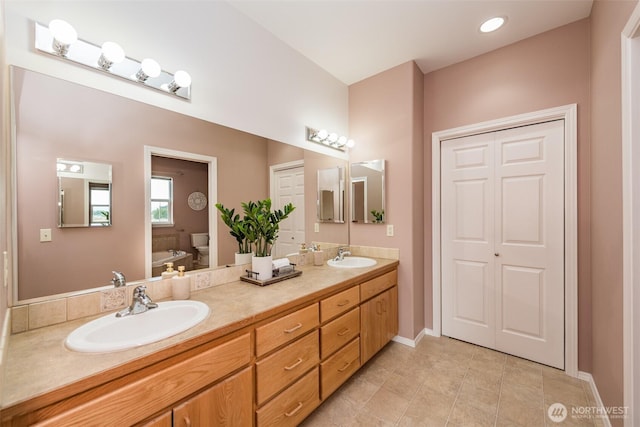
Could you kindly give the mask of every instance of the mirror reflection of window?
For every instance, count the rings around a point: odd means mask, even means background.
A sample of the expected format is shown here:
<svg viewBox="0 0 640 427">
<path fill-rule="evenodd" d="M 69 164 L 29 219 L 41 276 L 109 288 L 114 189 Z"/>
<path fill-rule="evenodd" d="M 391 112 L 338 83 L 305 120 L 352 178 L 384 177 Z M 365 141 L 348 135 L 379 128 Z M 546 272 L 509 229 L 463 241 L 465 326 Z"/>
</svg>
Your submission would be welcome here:
<svg viewBox="0 0 640 427">
<path fill-rule="evenodd" d="M 151 223 L 158 225 L 173 225 L 173 179 L 168 177 L 154 176 L 151 179 Z"/>
<path fill-rule="evenodd" d="M 100 226 L 109 225 L 111 222 L 110 191 L 109 184 L 89 182 L 89 189 L 90 221 L 90 226 Z"/>
</svg>

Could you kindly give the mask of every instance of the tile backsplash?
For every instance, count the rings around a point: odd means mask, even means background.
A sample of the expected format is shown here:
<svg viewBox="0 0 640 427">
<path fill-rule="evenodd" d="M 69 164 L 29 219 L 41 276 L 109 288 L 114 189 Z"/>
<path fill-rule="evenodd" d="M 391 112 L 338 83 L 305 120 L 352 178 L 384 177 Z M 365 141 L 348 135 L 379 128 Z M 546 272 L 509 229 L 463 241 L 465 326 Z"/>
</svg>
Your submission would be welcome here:
<svg viewBox="0 0 640 427">
<path fill-rule="evenodd" d="M 129 305 L 132 297 L 133 289 L 137 286 L 143 284 L 147 285 L 147 293 L 154 301 L 161 301 L 171 298 L 171 279 L 162 280 L 157 278 L 146 281 L 140 281 L 132 283 L 123 288 L 113 288 L 97 290 L 92 292 L 18 306 L 11 308 L 11 333 L 15 334 L 29 330 L 121 309 Z M 244 274 L 249 265 L 240 265 L 213 269 L 191 271 L 186 273 L 191 279 L 191 290 L 196 291 L 236 281 Z M 399 259 L 399 249 L 356 246 L 349 246 L 352 255 L 391 259 Z M 301 266 L 314 264 L 314 253 L 310 251 L 305 253 L 293 255 L 288 257 L 291 262 Z M 334 258 L 337 254 L 338 248 L 347 246 L 325 243 L 318 243 L 323 252 L 324 260 Z"/>
</svg>

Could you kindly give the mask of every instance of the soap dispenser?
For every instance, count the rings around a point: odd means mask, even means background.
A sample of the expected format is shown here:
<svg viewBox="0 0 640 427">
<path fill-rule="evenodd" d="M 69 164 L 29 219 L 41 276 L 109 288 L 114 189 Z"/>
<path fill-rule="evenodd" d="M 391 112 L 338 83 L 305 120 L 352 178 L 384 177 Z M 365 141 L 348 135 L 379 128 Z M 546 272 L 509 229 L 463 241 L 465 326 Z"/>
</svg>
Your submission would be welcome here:
<svg viewBox="0 0 640 427">
<path fill-rule="evenodd" d="M 166 271 L 165 271 L 161 273 L 162 279 L 170 279 L 178 275 L 178 272 L 173 269 L 173 262 L 169 262 L 165 263 L 166 267 Z"/>
<path fill-rule="evenodd" d="M 172 283 L 172 294 L 174 300 L 185 300 L 190 298 L 190 277 L 185 275 L 185 266 L 178 266 L 178 275 L 171 279 Z"/>
</svg>

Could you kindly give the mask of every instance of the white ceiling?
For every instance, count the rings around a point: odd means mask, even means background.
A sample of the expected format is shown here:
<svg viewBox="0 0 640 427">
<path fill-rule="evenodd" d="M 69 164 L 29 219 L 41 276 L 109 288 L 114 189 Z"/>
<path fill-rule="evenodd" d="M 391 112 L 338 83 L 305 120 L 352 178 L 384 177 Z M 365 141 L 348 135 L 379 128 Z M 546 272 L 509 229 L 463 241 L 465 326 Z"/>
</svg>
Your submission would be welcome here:
<svg viewBox="0 0 640 427">
<path fill-rule="evenodd" d="M 344 83 L 350 84 L 414 59 L 424 74 L 589 16 L 593 0 L 511 0 L 507 1 L 475 0 L 228 0 L 231 5 Z M 496 16 L 507 16 L 507 24 L 495 33 L 481 34 L 478 29 L 483 20 Z"/>
</svg>

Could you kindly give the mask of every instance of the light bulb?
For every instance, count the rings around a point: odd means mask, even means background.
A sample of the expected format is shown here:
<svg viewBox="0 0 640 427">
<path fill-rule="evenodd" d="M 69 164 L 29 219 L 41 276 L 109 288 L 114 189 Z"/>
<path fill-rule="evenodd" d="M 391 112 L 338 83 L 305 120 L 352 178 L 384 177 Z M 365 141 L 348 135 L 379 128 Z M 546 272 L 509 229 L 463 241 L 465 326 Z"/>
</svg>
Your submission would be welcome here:
<svg viewBox="0 0 640 427">
<path fill-rule="evenodd" d="M 338 135 L 335 133 L 330 133 L 328 137 L 328 141 L 333 144 L 334 143 L 337 141 L 338 141 Z"/>
<path fill-rule="evenodd" d="M 353 148 L 355 145 L 355 141 L 353 139 L 349 139 L 346 144 L 347 147 L 349 148 Z"/>
<path fill-rule="evenodd" d="M 480 31 L 484 33 L 492 32 L 500 28 L 505 22 L 505 18 L 501 17 L 495 17 L 490 19 L 489 19 L 483 23 L 480 27 Z"/>
<path fill-rule="evenodd" d="M 79 172 L 81 168 L 80 165 L 76 164 L 72 165 L 71 165 L 69 170 L 72 172 Z"/>
<path fill-rule="evenodd" d="M 180 70 L 174 74 L 174 79 L 171 83 L 168 88 L 169 91 L 175 93 L 179 89 L 183 87 L 188 88 L 191 84 L 191 77 L 186 71 Z"/>
<path fill-rule="evenodd" d="M 124 51 L 117 43 L 113 42 L 105 42 L 102 46 L 101 56 L 98 61 L 99 66 L 103 69 L 107 70 L 115 63 L 119 63 L 123 61 L 125 57 Z"/>
<path fill-rule="evenodd" d="M 322 129 L 317 132 L 317 138 L 322 141 L 323 140 L 325 140 L 328 136 L 328 131 L 324 129 Z"/>
<path fill-rule="evenodd" d="M 59 56 L 66 56 L 69 49 L 69 46 L 77 41 L 77 32 L 70 24 L 63 20 L 59 19 L 54 19 L 49 24 L 49 29 L 53 39 L 52 48 Z"/>
<path fill-rule="evenodd" d="M 141 63 L 141 67 L 136 74 L 136 79 L 141 82 L 145 81 L 149 78 L 154 78 L 159 76 L 161 72 L 161 68 L 159 64 L 154 60 L 149 58 L 145 58 Z"/>
<path fill-rule="evenodd" d="M 344 146 L 347 142 L 347 137 L 345 136 L 340 136 L 337 142 L 339 146 Z"/>
<path fill-rule="evenodd" d="M 57 163 L 57 171 L 64 171 L 66 169 L 66 165 L 62 163 Z"/>
</svg>

